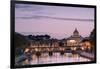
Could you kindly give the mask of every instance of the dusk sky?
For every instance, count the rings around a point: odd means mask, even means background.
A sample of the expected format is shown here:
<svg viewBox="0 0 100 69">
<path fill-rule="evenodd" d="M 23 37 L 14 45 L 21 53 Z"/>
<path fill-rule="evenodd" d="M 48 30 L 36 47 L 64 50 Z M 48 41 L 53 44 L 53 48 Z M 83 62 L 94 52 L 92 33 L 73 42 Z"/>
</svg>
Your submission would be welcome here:
<svg viewBox="0 0 100 69">
<path fill-rule="evenodd" d="M 38 35 L 36 34 L 40 35 L 43 34 L 41 35 L 47 34 L 51 36 L 52 37 L 60 39 L 62 38 L 66 38 L 72 35 L 74 30 L 76 29 L 74 28 L 77 28 L 81 36 L 85 37 L 89 36 L 90 32 L 94 29 L 94 8 L 84 8 L 80 7 L 82 8 L 76 7 L 68 7 L 52 6 L 38 5 L 30 4 L 32 5 L 28 4 L 16 4 L 15 9 L 15 32 L 18 32 L 25 35 L 33 34 L 34 35 Z"/>
</svg>

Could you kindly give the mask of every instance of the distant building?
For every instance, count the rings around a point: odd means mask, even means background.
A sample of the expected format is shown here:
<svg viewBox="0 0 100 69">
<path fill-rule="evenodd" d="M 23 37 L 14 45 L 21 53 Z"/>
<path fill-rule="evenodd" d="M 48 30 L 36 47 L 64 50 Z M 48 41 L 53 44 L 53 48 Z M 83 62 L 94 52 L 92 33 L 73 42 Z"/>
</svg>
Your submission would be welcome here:
<svg viewBox="0 0 100 69">
<path fill-rule="evenodd" d="M 90 52 L 94 51 L 94 44 L 91 44 L 94 42 L 90 39 L 92 38 L 87 37 L 83 39 L 82 42 L 82 50 L 84 50 L 88 52 Z"/>
<path fill-rule="evenodd" d="M 65 46 L 78 46 L 82 40 L 83 38 L 79 33 L 77 29 L 76 27 L 73 33 L 73 35 L 72 35 L 66 39 L 65 38 L 64 45 Z"/>
</svg>

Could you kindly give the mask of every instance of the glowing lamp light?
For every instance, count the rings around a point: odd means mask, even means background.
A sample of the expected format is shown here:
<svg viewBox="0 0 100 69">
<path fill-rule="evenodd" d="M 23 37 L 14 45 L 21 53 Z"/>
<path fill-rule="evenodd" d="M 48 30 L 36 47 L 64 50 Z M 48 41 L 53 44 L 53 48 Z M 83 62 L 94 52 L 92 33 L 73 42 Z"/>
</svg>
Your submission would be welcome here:
<svg viewBox="0 0 100 69">
<path fill-rule="evenodd" d="M 70 40 L 69 42 L 73 43 L 77 41 L 74 40 Z"/>
<path fill-rule="evenodd" d="M 25 52 L 28 52 L 30 50 L 27 48 L 26 47 Z"/>
</svg>

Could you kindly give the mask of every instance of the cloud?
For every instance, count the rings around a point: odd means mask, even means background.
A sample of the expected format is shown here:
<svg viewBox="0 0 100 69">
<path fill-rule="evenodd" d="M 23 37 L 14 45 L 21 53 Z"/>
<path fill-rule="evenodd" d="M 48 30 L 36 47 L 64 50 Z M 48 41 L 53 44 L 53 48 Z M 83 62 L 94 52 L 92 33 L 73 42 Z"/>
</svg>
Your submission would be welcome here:
<svg viewBox="0 0 100 69">
<path fill-rule="evenodd" d="M 17 10 L 24 11 L 38 11 L 43 10 L 43 7 L 39 6 L 41 5 L 37 5 L 25 4 L 16 4 L 15 7 Z"/>
<path fill-rule="evenodd" d="M 30 17 L 17 17 L 15 18 L 26 19 L 35 19 L 33 18 L 38 19 L 44 19 L 42 18 L 48 19 L 46 18 L 51 19 L 61 20 L 74 21 L 94 21 L 94 19 L 85 19 L 73 18 L 65 18 L 59 17 L 47 16 L 38 15 L 34 15 Z"/>
<path fill-rule="evenodd" d="M 32 14 L 36 14 L 41 15 L 41 14 L 46 15 L 50 15 L 54 14 L 50 12 L 46 12 L 46 10 L 47 8 L 41 5 L 35 5 L 31 4 L 33 5 L 27 4 L 16 4 L 15 8 L 16 6 L 16 13 L 15 11 L 16 16 L 20 16 L 16 18 L 20 18 L 24 19 L 35 18 L 40 18 L 40 16 L 32 16 Z M 24 17 L 22 16 L 26 16 L 27 15 L 31 17 Z"/>
<path fill-rule="evenodd" d="M 36 16 L 33 16 L 29 17 L 15 17 L 18 19 L 40 19 L 42 17 Z"/>
<path fill-rule="evenodd" d="M 32 7 L 32 5 L 22 4 L 17 4 L 16 3 L 15 8 L 28 8 Z"/>
</svg>

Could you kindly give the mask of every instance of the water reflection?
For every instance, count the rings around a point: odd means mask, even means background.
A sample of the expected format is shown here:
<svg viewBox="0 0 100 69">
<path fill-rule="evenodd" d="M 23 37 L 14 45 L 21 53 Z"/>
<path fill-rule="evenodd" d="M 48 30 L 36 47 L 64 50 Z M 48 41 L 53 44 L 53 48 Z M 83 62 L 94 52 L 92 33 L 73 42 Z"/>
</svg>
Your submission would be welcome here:
<svg viewBox="0 0 100 69">
<path fill-rule="evenodd" d="M 24 64 L 32 64 L 30 65 L 37 64 L 42 64 L 55 63 L 66 63 L 75 62 L 79 62 L 92 61 L 90 59 L 84 58 L 78 55 L 79 54 L 66 53 L 63 55 L 62 55 L 59 53 L 53 53 L 53 55 L 51 56 L 48 55 L 48 53 L 45 53 L 41 54 L 41 56 L 37 56 L 33 54 L 33 55 L 30 56 L 32 57 L 30 61 L 26 60 L 25 59 Z"/>
</svg>

